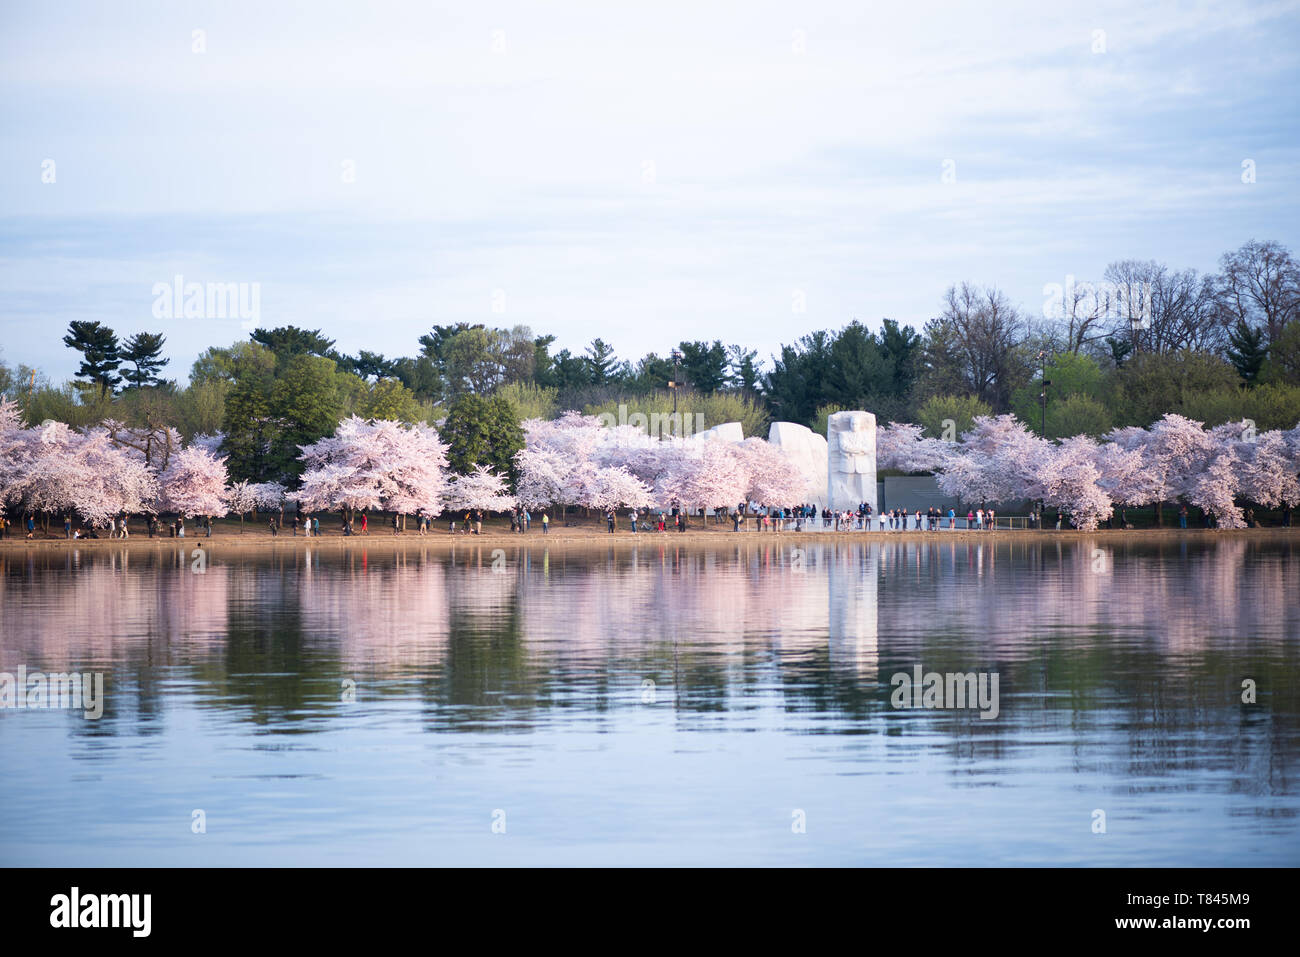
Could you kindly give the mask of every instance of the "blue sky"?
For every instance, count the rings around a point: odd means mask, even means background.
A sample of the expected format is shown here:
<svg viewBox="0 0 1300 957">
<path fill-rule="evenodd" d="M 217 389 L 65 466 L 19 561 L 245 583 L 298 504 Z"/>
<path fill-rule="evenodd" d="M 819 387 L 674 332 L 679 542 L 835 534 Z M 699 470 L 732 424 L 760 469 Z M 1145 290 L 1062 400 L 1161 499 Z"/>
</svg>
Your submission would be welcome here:
<svg viewBox="0 0 1300 957">
<path fill-rule="evenodd" d="M 153 317 L 156 282 L 258 282 L 261 324 L 319 327 L 343 349 L 410 355 L 431 323 L 526 324 L 576 350 L 599 335 L 627 359 L 695 337 L 743 342 L 767 355 L 806 331 L 891 317 L 920 327 L 955 280 L 999 285 L 1029 312 L 1040 312 L 1045 284 L 1099 278 L 1108 261 L 1135 256 L 1209 271 L 1221 253 L 1252 237 L 1300 246 L 1299 3 L 874 4 L 838 3 L 242 3 L 24 4 L 0 0 L 0 357 L 38 365 L 57 380 L 76 368 L 60 337 L 70 319 L 101 319 L 122 333 L 163 331 L 179 378 L 200 350 L 247 336 L 239 319 Z M 1241 182 L 1245 159 L 1255 161 L 1256 182 Z"/>
</svg>

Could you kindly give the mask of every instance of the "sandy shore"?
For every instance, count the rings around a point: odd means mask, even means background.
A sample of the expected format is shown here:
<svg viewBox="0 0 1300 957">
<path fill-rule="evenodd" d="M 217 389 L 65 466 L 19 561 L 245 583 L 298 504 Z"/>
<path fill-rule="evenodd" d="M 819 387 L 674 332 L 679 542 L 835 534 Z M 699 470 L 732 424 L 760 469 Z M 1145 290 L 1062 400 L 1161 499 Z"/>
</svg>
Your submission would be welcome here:
<svg viewBox="0 0 1300 957">
<path fill-rule="evenodd" d="M 611 535 L 603 525 L 586 524 L 555 528 L 544 534 L 537 526 L 524 535 L 510 532 L 508 527 L 485 527 L 481 535 L 450 534 L 444 526 L 421 536 L 413 529 L 394 536 L 390 529 L 373 529 L 366 535 L 343 536 L 338 530 L 316 537 L 294 536 L 291 529 L 273 537 L 268 530 L 217 526 L 211 539 L 192 528 L 185 538 L 155 537 L 133 533 L 129 539 L 92 539 L 38 538 L 26 540 L 23 533 L 0 540 L 0 551 L 8 553 L 23 551 L 59 552 L 74 549 L 165 549 L 180 546 L 261 553 L 310 548 L 341 550 L 423 547 L 448 549 L 469 546 L 624 547 L 656 544 L 713 546 L 794 541 L 810 544 L 913 542 L 947 543 L 1040 542 L 1103 539 L 1112 544 L 1218 540 L 1229 537 L 1255 541 L 1300 541 L 1300 528 L 1277 527 L 1231 530 L 1178 528 L 1082 531 L 1028 530 L 851 531 L 779 532 L 732 531 L 729 527 L 695 525 L 684 533 L 648 531 L 633 533 L 624 525 Z"/>
</svg>

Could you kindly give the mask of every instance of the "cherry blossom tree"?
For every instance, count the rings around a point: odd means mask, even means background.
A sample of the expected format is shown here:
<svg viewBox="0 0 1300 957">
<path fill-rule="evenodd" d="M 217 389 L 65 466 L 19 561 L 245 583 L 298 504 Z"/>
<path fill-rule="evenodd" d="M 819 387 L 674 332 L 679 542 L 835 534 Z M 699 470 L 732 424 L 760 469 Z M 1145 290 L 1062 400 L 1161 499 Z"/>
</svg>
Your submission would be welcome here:
<svg viewBox="0 0 1300 957">
<path fill-rule="evenodd" d="M 190 447 L 173 454 L 169 466 L 160 477 L 162 509 L 187 517 L 206 516 L 220 516 L 226 514 L 226 497 L 228 474 L 224 457 L 218 457 L 203 448 Z"/>
<path fill-rule="evenodd" d="M 953 451 L 950 443 L 924 436 L 924 428 L 920 425 L 904 423 L 890 423 L 877 431 L 877 463 L 879 468 L 893 468 L 908 472 L 939 472 L 944 470 Z"/>
<path fill-rule="evenodd" d="M 1105 437 L 1125 449 L 1140 449 L 1142 456 L 1142 468 L 1131 476 L 1131 480 L 1124 490 L 1124 500 L 1131 505 L 1155 504 L 1158 524 L 1163 524 L 1163 503 L 1177 501 L 1185 493 L 1197 472 L 1204 467 L 1210 451 L 1211 440 L 1200 423 L 1174 414 L 1167 414 L 1148 430 L 1132 427 L 1113 431 Z"/>
<path fill-rule="evenodd" d="M 453 509 L 481 510 L 485 512 L 499 512 L 513 508 L 517 500 L 509 493 L 506 479 L 482 465 L 477 465 L 470 473 L 451 477 L 444 496 L 447 504 Z"/>
<path fill-rule="evenodd" d="M 1194 470 L 1189 467 L 1183 494 L 1188 501 L 1214 516 L 1215 524 L 1222 528 L 1238 528 L 1246 526 L 1241 509 L 1235 501 L 1242 487 L 1245 460 L 1248 456 L 1242 436 L 1248 427 L 1247 423 L 1227 423 L 1209 432 L 1207 445 Z"/>
<path fill-rule="evenodd" d="M 606 467 L 596 469 L 589 475 L 583 497 L 583 504 L 602 511 L 623 508 L 647 508 L 654 504 L 650 488 L 624 467 Z"/>
<path fill-rule="evenodd" d="M 1289 442 L 1286 433 L 1276 429 L 1259 435 L 1242 464 L 1240 476 L 1240 490 L 1244 497 L 1268 508 L 1274 508 L 1282 505 L 1293 507 L 1300 503 L 1300 447 Z"/>
<path fill-rule="evenodd" d="M 1052 454 L 1051 443 L 1034 435 L 1012 415 L 975 416 L 971 430 L 962 434 L 960 445 L 949 453 L 938 478 L 938 485 L 945 494 L 976 502 L 1010 502 L 1034 497 L 1034 478 Z"/>
<path fill-rule="evenodd" d="M 807 493 L 807 479 L 785 451 L 761 438 L 751 437 L 738 445 L 737 465 L 744 471 L 746 480 L 746 494 L 741 499 L 719 500 L 717 504 L 731 505 L 733 501 L 747 500 L 781 508 L 802 503 Z"/>
<path fill-rule="evenodd" d="M 353 415 L 341 423 L 334 434 L 302 448 L 301 460 L 307 465 L 299 490 L 286 496 L 308 511 L 342 509 L 350 514 L 357 509 L 385 509 L 402 514 L 423 514 L 433 518 L 441 513 L 446 486 L 446 447 L 432 428 L 418 423 L 409 427 L 392 420 L 365 421 Z"/>
<path fill-rule="evenodd" d="M 1101 484 L 1103 473 L 1099 465 L 1099 448 L 1097 442 L 1084 434 L 1062 441 L 1037 461 L 1036 470 L 1026 483 L 1027 497 L 1041 499 L 1045 505 L 1068 511 L 1072 525 L 1082 530 L 1095 530 L 1100 522 L 1112 514 L 1112 500 Z"/>
</svg>

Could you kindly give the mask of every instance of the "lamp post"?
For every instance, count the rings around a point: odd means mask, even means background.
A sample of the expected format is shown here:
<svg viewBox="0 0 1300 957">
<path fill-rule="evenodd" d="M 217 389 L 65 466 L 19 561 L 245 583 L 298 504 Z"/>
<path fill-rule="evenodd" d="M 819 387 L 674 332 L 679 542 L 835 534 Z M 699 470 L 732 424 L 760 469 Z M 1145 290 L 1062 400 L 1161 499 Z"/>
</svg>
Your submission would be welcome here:
<svg viewBox="0 0 1300 957">
<path fill-rule="evenodd" d="M 683 354 L 677 349 L 673 349 L 670 354 L 674 364 L 674 379 L 668 383 L 669 387 L 673 394 L 673 414 L 675 423 L 678 410 L 678 401 L 680 360 L 683 358 Z"/>
<path fill-rule="evenodd" d="M 1041 437 L 1046 438 L 1046 419 L 1047 387 L 1053 384 L 1046 377 L 1047 350 L 1040 350 L 1037 356 L 1041 363 L 1042 372 L 1041 379 L 1041 390 L 1039 395 L 1041 410 L 1041 424 L 1040 433 Z"/>
</svg>

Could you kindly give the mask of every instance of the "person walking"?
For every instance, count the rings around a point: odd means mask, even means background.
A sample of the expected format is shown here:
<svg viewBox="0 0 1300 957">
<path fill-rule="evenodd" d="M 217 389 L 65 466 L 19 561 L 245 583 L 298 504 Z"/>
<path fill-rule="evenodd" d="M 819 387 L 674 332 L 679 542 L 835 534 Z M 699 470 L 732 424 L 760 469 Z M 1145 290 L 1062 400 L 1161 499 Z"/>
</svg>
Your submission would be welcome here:
<svg viewBox="0 0 1300 957">
<path fill-rule="evenodd" d="M 314 517 L 312 520 L 312 537 L 320 537 L 320 528 L 319 517 Z"/>
<path fill-rule="evenodd" d="M 368 534 L 368 514 L 363 511 L 361 518 L 361 531 L 363 535 Z"/>
<path fill-rule="evenodd" d="M 613 510 L 609 510 L 606 516 L 608 531 L 609 534 L 614 534 L 615 532 L 616 519 Z"/>
<path fill-rule="evenodd" d="M 543 535 L 548 534 L 550 521 L 548 512 L 544 510 L 542 518 Z"/>
<path fill-rule="evenodd" d="M 629 512 L 630 529 L 632 533 L 637 533 L 638 529 L 638 514 L 635 508 Z"/>
<path fill-rule="evenodd" d="M 27 529 L 26 539 L 33 539 L 35 526 L 33 514 L 29 514 L 26 523 L 26 531 Z"/>
</svg>

